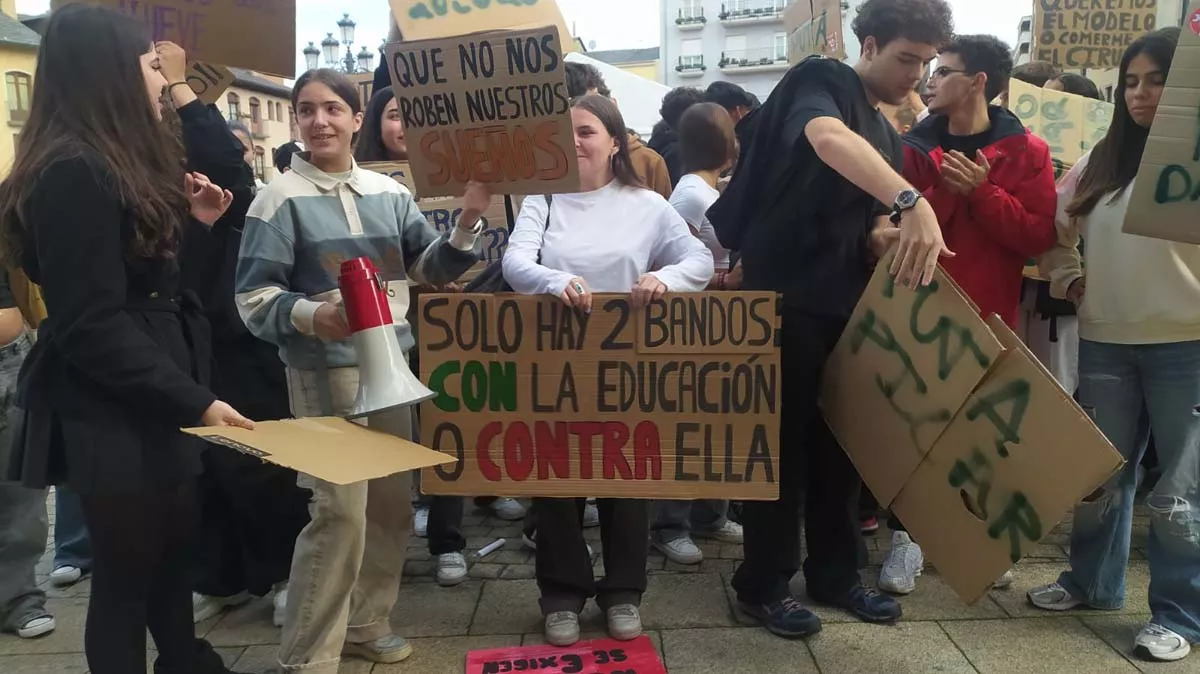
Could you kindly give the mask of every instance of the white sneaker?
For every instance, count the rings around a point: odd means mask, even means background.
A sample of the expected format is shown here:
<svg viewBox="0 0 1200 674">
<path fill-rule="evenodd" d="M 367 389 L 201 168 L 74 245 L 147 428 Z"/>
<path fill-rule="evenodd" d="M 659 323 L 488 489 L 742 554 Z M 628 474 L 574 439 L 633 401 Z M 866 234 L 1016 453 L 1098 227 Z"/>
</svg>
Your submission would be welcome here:
<svg viewBox="0 0 1200 674">
<path fill-rule="evenodd" d="M 718 529 L 711 531 L 694 531 L 693 535 L 700 538 L 704 538 L 730 544 L 742 544 L 744 540 L 743 526 L 731 520 L 726 520 L 724 524 Z"/>
<path fill-rule="evenodd" d="M 56 622 L 54 617 L 49 615 L 41 615 L 36 617 L 29 619 L 16 630 L 17 636 L 23 639 L 31 639 L 48 634 L 56 629 Z"/>
<path fill-rule="evenodd" d="M 593 528 L 600 525 L 600 520 L 597 506 L 593 500 L 589 500 L 586 504 L 584 513 L 583 524 L 583 528 Z"/>
<path fill-rule="evenodd" d="M 580 635 L 579 617 L 577 613 L 567 611 L 553 612 L 545 618 L 544 631 L 547 642 L 555 646 L 571 646 L 578 642 Z"/>
<path fill-rule="evenodd" d="M 285 621 L 287 598 L 288 591 L 286 582 L 277 585 L 273 601 L 273 624 L 277 627 L 282 628 Z"/>
<path fill-rule="evenodd" d="M 49 579 L 52 585 L 59 588 L 69 587 L 77 583 L 83 578 L 84 574 L 83 570 L 78 567 L 69 565 L 66 565 L 55 568 L 50 574 Z"/>
<path fill-rule="evenodd" d="M 501 497 L 492 502 L 489 506 L 495 515 L 499 518 L 506 521 L 515 521 L 523 519 L 526 514 L 526 508 L 517 500 L 513 498 Z"/>
<path fill-rule="evenodd" d="M 436 580 L 439 585 L 446 586 L 454 586 L 463 582 L 468 577 L 468 567 L 464 555 L 460 553 L 445 553 L 437 556 L 436 565 Z"/>
<path fill-rule="evenodd" d="M 642 635 L 643 629 L 638 608 L 631 604 L 623 604 L 610 607 L 606 612 L 607 624 L 609 635 L 614 639 L 622 641 L 630 641 Z"/>
<path fill-rule="evenodd" d="M 413 527 L 414 535 L 421 538 L 425 538 L 427 534 L 429 514 L 429 507 L 418 507 L 414 509 L 413 522 Z"/>
<path fill-rule="evenodd" d="M 397 635 L 389 635 L 371 642 L 359 643 L 345 643 L 343 647 L 343 654 L 355 656 L 375 663 L 388 664 L 400 662 L 410 657 L 413 651 L 411 644 L 408 644 L 404 638 Z"/>
<path fill-rule="evenodd" d="M 1143 657 L 1160 661 L 1175 661 L 1183 659 L 1190 653 L 1191 645 L 1185 638 L 1169 629 L 1155 623 L 1148 623 L 1140 632 L 1135 639 L 1135 653 Z"/>
<path fill-rule="evenodd" d="M 892 537 L 892 546 L 885 559 L 880 574 L 879 587 L 889 593 L 905 595 L 914 591 L 917 577 L 921 575 L 923 566 L 923 553 L 919 545 L 912 541 L 908 533 L 901 531 L 895 531 Z"/>
<path fill-rule="evenodd" d="M 1084 605 L 1082 601 L 1073 597 L 1065 588 L 1055 581 L 1054 583 L 1049 584 L 1034 588 L 1027 592 L 1027 597 L 1031 604 L 1044 610 L 1057 611 L 1065 611 Z"/>
<path fill-rule="evenodd" d="M 994 589 L 1006 589 L 1010 587 L 1014 581 L 1013 571 L 1007 571 L 994 581 L 992 587 Z"/>
<path fill-rule="evenodd" d="M 241 605 L 249 601 L 251 597 L 246 591 L 230 597 L 219 597 L 204 595 L 192 592 L 194 623 L 198 623 L 218 615 L 227 608 Z"/>
<path fill-rule="evenodd" d="M 653 547 L 659 550 L 670 560 L 679 564 L 692 565 L 699 564 L 703 559 L 703 553 L 693 541 L 690 536 L 683 536 L 666 541 L 653 540 Z"/>
</svg>

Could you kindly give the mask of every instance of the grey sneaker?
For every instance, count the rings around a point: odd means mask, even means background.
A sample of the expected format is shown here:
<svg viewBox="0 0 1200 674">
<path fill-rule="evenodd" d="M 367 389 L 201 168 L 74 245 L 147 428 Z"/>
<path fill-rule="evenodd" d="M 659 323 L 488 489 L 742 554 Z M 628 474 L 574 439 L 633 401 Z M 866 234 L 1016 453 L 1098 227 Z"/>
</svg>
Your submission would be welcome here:
<svg viewBox="0 0 1200 674">
<path fill-rule="evenodd" d="M 680 537 L 665 541 L 655 538 L 653 542 L 653 547 L 661 552 L 670 560 L 679 564 L 690 565 L 700 564 L 703 559 L 703 553 L 693 541 L 690 536 L 680 536 Z"/>
<path fill-rule="evenodd" d="M 879 579 L 879 588 L 893 594 L 905 595 L 914 591 L 917 577 L 921 575 L 923 566 L 923 553 L 919 545 L 912 541 L 908 533 L 901 531 L 895 531 L 892 537 L 892 546 L 884 560 Z"/>
<path fill-rule="evenodd" d="M 638 608 L 631 604 L 621 604 L 609 608 L 606 612 L 608 632 L 613 639 L 624 641 L 632 640 L 642 635 L 643 629 Z"/>
<path fill-rule="evenodd" d="M 545 637 L 548 643 L 555 646 L 569 646 L 577 643 L 580 637 L 579 617 L 577 613 L 566 611 L 550 613 L 545 619 Z"/>
<path fill-rule="evenodd" d="M 1007 571 L 994 581 L 992 587 L 994 589 L 1007 589 L 1014 583 L 1014 576 L 1011 570 Z"/>
<path fill-rule="evenodd" d="M 344 643 L 343 654 L 354 656 L 376 663 L 396 663 L 407 659 L 413 652 L 412 646 L 403 638 L 397 635 L 389 635 L 373 641 L 361 643 Z"/>
<path fill-rule="evenodd" d="M 743 526 L 731 520 L 726 520 L 724 524 L 718 529 L 710 531 L 694 531 L 696 537 L 709 539 L 724 543 L 733 544 L 742 544 L 744 540 Z"/>
<path fill-rule="evenodd" d="M 1169 629 L 1155 623 L 1148 623 L 1135 638 L 1135 653 L 1148 659 L 1160 661 L 1176 661 L 1184 658 L 1190 653 L 1191 645 L 1185 638 Z"/>
<path fill-rule="evenodd" d="M 48 614 L 36 615 L 28 619 L 19 626 L 16 631 L 17 636 L 23 639 L 31 639 L 43 636 L 52 632 L 56 629 L 56 621 L 54 617 Z"/>
<path fill-rule="evenodd" d="M 507 521 L 515 521 L 520 520 L 526 516 L 526 508 L 516 499 L 504 497 L 500 497 L 490 504 L 490 508 L 495 515 L 500 519 Z"/>
<path fill-rule="evenodd" d="M 439 585 L 446 586 L 454 586 L 463 582 L 468 577 L 468 567 L 464 555 L 460 553 L 445 553 L 437 556 L 436 567 L 436 580 Z"/>
<path fill-rule="evenodd" d="M 1027 592 L 1027 597 L 1031 604 L 1044 610 L 1057 611 L 1067 611 L 1081 606 L 1085 603 L 1074 597 L 1062 586 L 1058 582 L 1034 588 Z"/>
<path fill-rule="evenodd" d="M 600 526 L 600 521 L 597 506 L 593 500 L 589 500 L 585 506 L 584 516 L 582 526 L 585 528 L 592 528 Z"/>
</svg>

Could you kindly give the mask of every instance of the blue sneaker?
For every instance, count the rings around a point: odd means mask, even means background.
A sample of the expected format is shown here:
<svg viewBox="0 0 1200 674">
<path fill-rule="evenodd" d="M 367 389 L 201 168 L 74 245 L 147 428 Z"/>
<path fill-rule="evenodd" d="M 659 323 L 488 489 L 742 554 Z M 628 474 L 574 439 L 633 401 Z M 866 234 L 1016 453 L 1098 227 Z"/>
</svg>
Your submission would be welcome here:
<svg viewBox="0 0 1200 674">
<path fill-rule="evenodd" d="M 758 621 L 771 633 L 786 638 L 801 638 L 817 634 L 821 629 L 821 622 L 818 616 L 802 606 L 794 597 L 788 596 L 781 600 L 763 604 L 738 600 L 738 607 L 745 614 Z"/>
<path fill-rule="evenodd" d="M 875 623 L 891 623 L 896 621 L 903 615 L 900 603 L 891 597 L 883 594 L 875 589 L 859 585 L 836 597 L 828 597 L 814 596 L 810 591 L 809 595 L 816 602 L 850 611 L 866 622 Z"/>
</svg>

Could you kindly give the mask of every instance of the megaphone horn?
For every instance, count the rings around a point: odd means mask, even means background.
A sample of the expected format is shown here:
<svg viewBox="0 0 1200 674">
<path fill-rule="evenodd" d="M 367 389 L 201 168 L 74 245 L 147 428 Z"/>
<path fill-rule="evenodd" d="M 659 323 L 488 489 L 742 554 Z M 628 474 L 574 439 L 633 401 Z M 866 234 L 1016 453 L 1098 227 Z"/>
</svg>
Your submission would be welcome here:
<svg viewBox="0 0 1200 674">
<path fill-rule="evenodd" d="M 354 408 L 347 418 L 356 419 L 419 403 L 434 397 L 435 393 L 421 383 L 408 366 L 397 340 L 388 298 L 386 283 L 369 258 L 360 257 L 341 263 L 339 285 L 358 361 L 359 388 Z"/>
</svg>

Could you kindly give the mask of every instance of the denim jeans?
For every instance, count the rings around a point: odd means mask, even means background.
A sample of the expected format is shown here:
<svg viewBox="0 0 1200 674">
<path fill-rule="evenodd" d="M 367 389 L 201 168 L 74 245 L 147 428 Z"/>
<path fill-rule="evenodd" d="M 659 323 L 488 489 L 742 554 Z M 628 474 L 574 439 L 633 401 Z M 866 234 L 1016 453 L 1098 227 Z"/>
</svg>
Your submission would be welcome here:
<svg viewBox="0 0 1200 674">
<path fill-rule="evenodd" d="M 279 667 L 286 672 L 299 670 L 307 674 L 337 674 L 344 644 L 371 642 L 392 633 L 389 618 L 396 601 L 412 525 L 411 474 L 407 472 L 347 485 L 338 485 L 301 474 L 297 484 L 312 491 L 311 520 L 296 540 L 279 655 Z M 316 371 L 287 370 L 292 410 L 296 417 L 321 416 Z M 334 414 L 345 415 L 353 407 L 358 388 L 358 369 L 352 368 L 329 368 L 328 376 Z M 409 408 L 370 416 L 368 426 L 403 438 L 412 438 L 413 417 Z"/>
<path fill-rule="evenodd" d="M 85 570 L 92 569 L 92 555 L 90 538 L 84 519 L 80 497 L 62 485 L 55 487 L 54 568 L 72 566 Z"/>
<path fill-rule="evenodd" d="M 652 506 L 652 531 L 656 539 L 664 543 L 687 536 L 693 531 L 710 532 L 719 530 L 727 521 L 728 500 L 699 499 L 697 500 L 663 500 L 655 501 Z"/>
<path fill-rule="evenodd" d="M 1125 599 L 1125 571 L 1129 556 L 1137 470 L 1152 429 L 1163 475 L 1146 500 L 1150 513 L 1149 561 L 1151 574 L 1149 601 L 1153 621 L 1196 643 L 1200 640 L 1200 420 L 1196 407 L 1200 402 L 1200 341 L 1139 345 L 1106 344 L 1083 340 L 1080 349 L 1079 403 L 1127 461 L 1122 471 L 1075 509 L 1070 552 L 1070 568 L 1058 580 L 1073 596 L 1098 609 L 1120 609 Z"/>
</svg>

